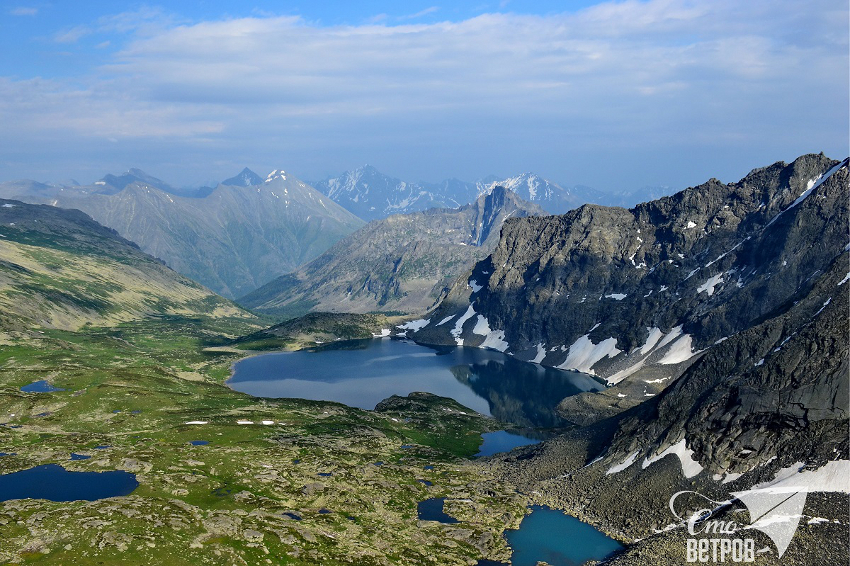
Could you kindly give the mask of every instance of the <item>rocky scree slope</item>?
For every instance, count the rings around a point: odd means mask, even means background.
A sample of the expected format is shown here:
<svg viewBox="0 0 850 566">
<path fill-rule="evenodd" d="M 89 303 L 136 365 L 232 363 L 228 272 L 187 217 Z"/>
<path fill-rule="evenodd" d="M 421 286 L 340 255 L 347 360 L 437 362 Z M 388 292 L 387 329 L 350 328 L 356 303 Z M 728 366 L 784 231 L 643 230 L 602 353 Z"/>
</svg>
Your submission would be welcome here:
<svg viewBox="0 0 850 566">
<path fill-rule="evenodd" d="M 779 561 L 771 539 L 759 538 L 757 564 L 837 564 L 848 562 L 848 546 L 835 543 L 847 539 L 848 493 L 850 489 L 850 452 L 848 448 L 848 383 L 850 344 L 848 252 L 838 254 L 811 286 L 805 286 L 753 326 L 711 347 L 660 394 L 623 413 L 577 430 L 545 445 L 501 457 L 496 464 L 510 481 L 528 493 L 546 494 L 543 502 L 571 511 L 625 540 L 637 540 L 627 552 L 613 560 L 613 564 L 682 564 L 688 531 L 669 512 L 669 498 L 678 491 L 694 490 L 716 501 L 726 501 L 739 491 L 762 488 L 787 490 L 782 498 L 806 491 L 805 506 L 791 513 L 796 531 L 785 554 Z M 722 514 L 720 520 L 746 521 L 747 515 Z M 750 538 L 759 534 L 755 531 L 745 531 Z"/>
<path fill-rule="evenodd" d="M 720 503 L 745 490 L 771 488 L 807 493 L 804 507 L 792 517 L 796 531 L 781 561 L 775 543 L 753 529 L 741 533 L 757 539 L 757 564 L 845 563 L 848 559 L 847 522 L 850 463 L 848 435 L 850 351 L 850 235 L 848 231 L 848 164 L 808 154 L 789 165 L 782 163 L 754 171 L 741 182 L 726 186 L 712 183 L 631 211 L 585 210 L 638 234 L 627 216 L 655 218 L 653 230 L 641 224 L 641 238 L 662 248 L 653 254 L 621 247 L 615 232 L 608 243 L 588 242 L 596 227 L 579 212 L 558 227 L 564 240 L 573 228 L 580 235 L 572 250 L 560 250 L 581 276 L 560 271 L 562 294 L 582 289 L 572 306 L 574 316 L 586 316 L 587 303 L 623 305 L 596 309 L 586 329 L 599 324 L 600 336 L 577 327 L 570 336 L 569 317 L 541 316 L 536 341 L 556 334 L 548 325 L 557 323 L 571 347 L 545 350 L 538 362 L 557 352 L 551 364 L 573 359 L 616 384 L 605 393 L 586 395 L 583 403 L 561 403 L 565 416 L 587 424 L 556 439 L 495 458 L 491 463 L 512 483 L 541 502 L 566 510 L 633 544 L 613 564 L 682 564 L 688 532 L 669 510 L 670 498 L 680 490 L 696 491 Z M 447 314 L 448 339 L 499 342 L 469 330 L 490 325 L 498 309 L 514 298 L 505 290 L 505 300 L 488 304 L 476 302 L 478 292 L 463 291 L 466 280 L 454 290 L 455 306 L 435 314 L 417 336 L 424 335 Z M 602 277 L 586 250 L 615 249 L 611 279 Z M 681 262 L 679 279 L 647 280 L 666 264 L 665 243 Z M 477 265 L 470 280 L 487 281 L 482 270 L 507 277 L 507 264 L 493 262 L 499 251 Z M 621 332 L 623 319 L 631 320 L 637 337 L 597 349 L 614 328 Z M 719 211 L 747 210 L 730 234 L 712 222 Z M 610 288 L 611 281 L 622 268 L 644 274 L 627 287 Z M 507 351 L 520 351 L 517 324 L 498 336 Z M 667 305 L 656 308 L 644 300 L 627 309 L 630 294 L 646 300 L 661 293 L 671 293 Z M 672 222 L 680 227 L 678 246 L 658 239 L 659 230 Z M 702 224 L 712 228 L 689 243 L 684 236 Z M 573 347 L 584 336 L 592 346 L 577 356 Z M 610 406 L 634 392 L 640 404 Z M 723 188 L 718 197 L 699 199 L 689 192 L 705 189 L 704 198 Z M 720 516 L 748 525 L 745 513 Z M 505 227 L 502 249 L 519 223 Z M 458 314 L 469 315 L 453 336 Z M 749 195 L 743 209 L 733 203 L 742 195 Z M 510 287 L 511 292 L 523 296 L 522 287 Z M 619 291 L 625 298 L 605 297 Z M 688 252 L 697 258 L 687 266 Z"/>
<path fill-rule="evenodd" d="M 475 265 L 468 277 L 463 278 L 412 337 L 426 343 L 491 347 L 543 365 L 592 373 L 614 385 L 602 395 L 579 395 L 561 405 L 573 422 L 588 423 L 639 403 L 667 386 L 706 350 L 759 323 L 798 294 L 808 292 L 847 245 L 847 166 L 821 155 L 806 155 L 789 164 L 781 163 L 755 170 L 739 182 L 727 185 L 713 179 L 703 185 L 628 210 L 587 205 L 561 216 L 508 220 L 495 252 Z"/>
<path fill-rule="evenodd" d="M 110 229 L 104 227 L 80 211 L 0 199 L 0 337 L 23 336 L 37 328 L 51 328 L 76 331 L 86 325 L 106 326 L 154 315 L 197 316 L 224 318 L 231 317 L 247 321 L 255 320 L 254 316 L 189 279 L 176 273 Z"/>
<path fill-rule="evenodd" d="M 394 216 L 372 222 L 339 242 L 320 256 L 293 273 L 281 277 L 240 299 L 240 303 L 257 311 L 282 318 L 298 316 L 309 310 L 364 313 L 373 311 L 419 313 L 431 308 L 442 298 L 458 277 L 495 248 L 501 227 L 507 218 L 545 214 L 542 209 L 521 199 L 510 191 L 497 187 L 471 204 L 455 209 L 431 209 L 426 211 Z"/>
</svg>

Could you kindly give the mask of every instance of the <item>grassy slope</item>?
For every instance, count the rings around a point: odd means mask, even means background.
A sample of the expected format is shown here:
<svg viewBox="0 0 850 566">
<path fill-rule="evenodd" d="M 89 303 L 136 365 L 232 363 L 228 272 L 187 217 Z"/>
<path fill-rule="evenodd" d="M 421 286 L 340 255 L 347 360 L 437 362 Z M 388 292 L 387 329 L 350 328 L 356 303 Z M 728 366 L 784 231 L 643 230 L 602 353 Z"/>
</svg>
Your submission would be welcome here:
<svg viewBox="0 0 850 566">
<path fill-rule="evenodd" d="M 287 400 L 257 400 L 221 386 L 238 354 L 204 351 L 204 347 L 239 329 L 230 322 L 174 318 L 136 322 L 78 333 L 50 329 L 38 340 L 3 348 L 0 354 L 0 412 L 7 426 L 0 426 L 0 451 L 17 454 L 0 458 L 3 473 L 54 462 L 75 470 L 125 469 L 136 473 L 141 486 L 129 497 L 93 502 L 56 503 L 28 500 L 0 503 L 0 523 L 4 523 L 0 559 L 38 564 L 161 563 L 175 564 L 248 563 L 335 564 L 353 559 L 360 564 L 422 564 L 437 556 L 441 563 L 462 563 L 483 554 L 505 557 L 505 544 L 497 534 L 520 518 L 525 501 L 460 457 L 475 453 L 487 420 L 459 413 L 463 408 L 450 401 L 435 399 L 406 411 L 403 406 L 384 413 L 355 410 L 337 404 Z M 468 503 L 446 504 L 449 511 L 465 522 L 458 528 L 416 523 L 416 501 L 435 496 L 472 500 Z M 67 391 L 22 394 L 19 386 L 44 378 Z M 93 456 L 89 460 L 69 461 L 70 452 Z M 280 514 L 289 510 L 304 518 L 297 522 Z M 191 446 L 190 440 L 210 440 L 208 446 Z M 237 425 L 239 419 L 253 420 L 254 425 Z M 193 420 L 209 421 L 207 425 L 186 425 Z M 433 481 L 428 488 L 419 479 Z"/>
<path fill-rule="evenodd" d="M 0 501 L 0 562 L 36 564 L 344 564 L 420 564 L 433 561 L 462 564 L 480 556 L 506 557 L 506 545 L 497 533 L 520 520 L 525 503 L 512 489 L 481 473 L 480 466 L 463 459 L 477 451 L 481 432 L 493 424 L 447 399 L 430 398 L 394 403 L 391 410 L 368 412 L 330 403 L 254 399 L 223 386 L 233 363 L 248 353 L 222 346 L 259 328 L 259 319 L 172 271 L 80 213 L 3 201 L 0 211 L 0 449 L 1 474 L 55 462 L 69 469 L 92 471 L 122 469 L 136 473 L 140 485 L 131 496 L 91 502 L 54 503 L 41 500 Z M 435 495 L 465 501 L 447 503 L 447 510 L 465 522 L 452 527 L 416 521 L 416 502 Z M 43 379 L 65 391 L 23 393 L 19 387 Z M 288 326 L 301 338 L 326 327 L 306 322 Z M 355 327 L 343 319 L 332 330 L 346 333 Z M 209 446 L 192 446 L 191 440 L 209 440 Z M 92 457 L 70 461 L 71 452 Z M 283 512 L 297 513 L 303 520 L 289 519 Z"/>
</svg>

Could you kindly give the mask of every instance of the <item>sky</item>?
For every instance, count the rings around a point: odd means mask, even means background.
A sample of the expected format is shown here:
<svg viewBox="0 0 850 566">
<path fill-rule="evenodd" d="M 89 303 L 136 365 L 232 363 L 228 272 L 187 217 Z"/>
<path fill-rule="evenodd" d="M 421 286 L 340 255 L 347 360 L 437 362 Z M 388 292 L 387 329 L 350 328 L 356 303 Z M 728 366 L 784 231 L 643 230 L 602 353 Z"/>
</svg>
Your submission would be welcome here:
<svg viewBox="0 0 850 566">
<path fill-rule="evenodd" d="M 628 0 L 611 2 L 530 0 L 299 2 L 200 0 L 162 4 L 121 1 L 1 0 L 0 5 L 0 181 L 26 178 L 50 183 L 74 179 L 84 184 L 137 167 L 178 187 L 214 184 L 248 167 L 263 175 L 278 168 L 313 182 L 368 163 L 387 174 L 410 181 L 468 180 L 533 172 L 566 186 L 581 184 L 604 190 L 630 190 L 645 186 L 684 188 L 713 178 L 735 182 L 753 168 L 819 151 L 839 160 L 850 153 L 850 50 L 847 0 Z"/>
</svg>

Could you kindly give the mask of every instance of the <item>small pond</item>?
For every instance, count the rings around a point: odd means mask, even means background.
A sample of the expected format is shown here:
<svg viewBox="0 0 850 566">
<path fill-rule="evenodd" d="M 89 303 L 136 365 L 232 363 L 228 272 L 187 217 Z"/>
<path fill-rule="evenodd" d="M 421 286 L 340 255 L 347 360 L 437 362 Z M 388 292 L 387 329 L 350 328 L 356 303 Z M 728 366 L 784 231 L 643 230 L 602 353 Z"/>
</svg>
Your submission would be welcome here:
<svg viewBox="0 0 850 566">
<path fill-rule="evenodd" d="M 537 444 L 541 442 L 541 440 L 530 438 L 520 434 L 503 431 L 495 431 L 482 434 L 483 442 L 476 456 L 480 457 L 491 456 L 498 453 L 507 452 L 517 447 L 522 446 Z"/>
<path fill-rule="evenodd" d="M 590 525 L 559 511 L 539 506 L 533 506 L 531 514 L 525 516 L 518 530 L 506 531 L 505 536 L 513 552 L 511 562 L 513 566 L 535 566 L 540 561 L 544 561 L 553 566 L 579 566 L 591 560 L 599 561 L 624 548 L 616 541 L 608 537 Z"/>
<path fill-rule="evenodd" d="M 417 508 L 417 516 L 419 520 L 431 521 L 435 521 L 446 524 L 458 523 L 459 521 L 445 513 L 443 510 L 445 498 L 430 498 L 418 503 Z"/>
<path fill-rule="evenodd" d="M 69 471 L 56 464 L 48 464 L 12 473 L 0 475 L 0 501 L 30 498 L 62 502 L 66 501 L 85 500 L 91 501 L 111 497 L 128 495 L 139 485 L 134 474 L 124 471 L 90 472 L 81 472 Z"/>
<path fill-rule="evenodd" d="M 567 424 L 555 411 L 556 405 L 564 398 L 586 391 L 602 390 L 605 385 L 590 375 L 548 368 L 521 361 L 496 351 L 461 347 L 429 348 L 405 340 L 377 339 L 337 343 L 307 351 L 262 354 L 237 362 L 228 385 L 235 390 L 259 397 L 283 397 L 333 401 L 364 409 L 373 409 L 378 402 L 392 395 L 405 396 L 412 392 L 422 391 L 451 398 L 480 413 L 523 427 L 555 428 Z"/>
<path fill-rule="evenodd" d="M 65 389 L 56 387 L 51 385 L 45 380 L 40 380 L 21 387 L 20 390 L 23 392 L 50 392 L 65 391 Z"/>
</svg>

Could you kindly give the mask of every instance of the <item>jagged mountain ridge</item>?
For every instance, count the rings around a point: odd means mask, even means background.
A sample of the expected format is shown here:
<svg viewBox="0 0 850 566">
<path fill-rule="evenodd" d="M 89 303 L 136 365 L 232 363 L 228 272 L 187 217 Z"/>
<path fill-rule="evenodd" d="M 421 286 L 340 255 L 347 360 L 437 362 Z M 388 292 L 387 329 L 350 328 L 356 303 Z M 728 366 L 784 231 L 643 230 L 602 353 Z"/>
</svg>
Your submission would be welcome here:
<svg viewBox="0 0 850 566">
<path fill-rule="evenodd" d="M 605 203 L 609 196 L 590 187 L 578 186 L 569 189 L 533 173 L 527 173 L 500 180 L 491 179 L 477 182 L 476 187 L 480 194 L 490 191 L 495 186 L 502 186 L 515 192 L 526 201 L 537 203 L 551 214 L 561 214 L 587 203 Z"/>
<path fill-rule="evenodd" d="M 363 222 L 305 183 L 278 169 L 259 185 L 248 187 L 222 184 L 202 197 L 180 196 L 139 180 L 148 176 L 136 170 L 132 170 L 113 186 L 107 179 L 89 187 L 52 187 L 34 192 L 27 191 L 27 186 L 7 187 L 5 193 L 21 190 L 20 200 L 83 210 L 101 223 L 115 229 L 123 236 L 138 243 L 143 250 L 165 261 L 169 266 L 228 298 L 242 295 L 317 256 L 341 238 L 362 226 Z"/>
<path fill-rule="evenodd" d="M 727 185 L 714 181 L 630 210 L 586 206 L 560 217 L 518 219 L 506 222 L 498 248 L 457 283 L 447 299 L 409 334 L 424 343 L 458 343 L 498 349 L 538 363 L 593 372 L 613 385 L 608 390 L 565 398 L 559 408 L 564 417 L 583 425 L 554 440 L 496 458 L 505 478 L 520 489 L 634 542 L 613 564 L 681 564 L 688 533 L 671 513 L 671 496 L 685 490 L 722 503 L 743 490 L 776 486 L 790 494 L 808 493 L 798 530 L 782 562 L 777 560 L 777 546 L 768 538 L 758 539 L 758 564 L 846 563 L 847 548 L 834 545 L 844 535 L 850 465 L 848 430 L 850 334 L 849 160 L 837 162 L 822 155 L 808 155 L 753 171 L 739 182 Z M 730 511 L 720 519 L 741 521 L 747 518 Z"/>
<path fill-rule="evenodd" d="M 837 195 L 846 170 L 824 156 L 803 156 L 790 165 L 782 163 L 754 171 L 739 183 L 728 185 L 712 180 L 701 186 L 629 210 L 588 205 L 562 216 L 507 221 L 495 253 L 475 266 L 469 278 L 479 290 L 471 293 L 465 281 L 461 281 L 416 337 L 425 342 L 499 345 L 519 357 L 550 366 L 595 373 L 612 383 L 635 386 L 610 402 L 620 409 L 641 401 L 644 394 L 654 394 L 679 375 L 700 351 L 747 328 L 788 299 L 818 269 L 822 269 L 843 249 L 847 235 L 837 218 L 847 214 Z M 596 408 L 578 406 L 583 397 L 579 395 L 568 409 L 591 420 L 600 417 Z M 791 219 L 804 212 L 816 219 L 798 228 L 785 230 L 786 216 Z M 473 333 L 479 316 L 492 331 L 486 335 Z M 834 210 L 819 211 L 816 205 L 827 199 Z M 838 172 L 825 182 L 817 176 Z M 802 192 L 809 196 L 793 206 Z"/>
<path fill-rule="evenodd" d="M 523 199 L 537 204 L 550 214 L 560 214 L 588 202 L 609 203 L 612 199 L 617 202 L 627 197 L 604 193 L 588 187 L 578 186 L 568 189 L 532 173 L 527 173 L 503 179 L 493 176 L 474 182 L 449 179 L 436 183 L 413 183 L 385 175 L 372 166 L 367 165 L 338 176 L 326 179 L 315 184 L 317 189 L 359 217 L 368 220 L 383 218 L 393 214 L 420 211 L 435 207 L 453 208 L 469 203 L 498 186 L 510 189 Z"/>
<path fill-rule="evenodd" d="M 172 270 L 111 230 L 99 224 L 80 211 L 0 199 L 0 335 L 24 336 L 38 328 L 51 328 L 76 331 L 85 325 L 107 326 L 152 315 L 175 315 L 221 317 L 234 317 L 250 321 L 254 316 Z"/>
<path fill-rule="evenodd" d="M 443 186 L 427 187 L 419 183 L 411 183 L 384 175 L 369 164 L 345 173 L 338 177 L 332 177 L 316 183 L 315 188 L 357 216 L 368 221 L 387 217 L 391 215 L 426 210 L 430 208 L 453 208 L 470 202 L 477 197 L 475 189 L 461 182 L 446 182 Z"/>
<path fill-rule="evenodd" d="M 454 209 L 435 209 L 390 217 L 375 221 L 343 239 L 323 254 L 293 273 L 283 276 L 239 300 L 243 304 L 260 312 L 281 316 L 293 316 L 312 310 L 365 313 L 372 311 L 418 313 L 432 307 L 459 276 L 476 261 L 486 256 L 496 245 L 502 224 L 509 217 L 546 214 L 538 206 L 525 202 L 510 191 L 497 187 L 491 193 L 480 196 L 474 203 Z"/>
</svg>

